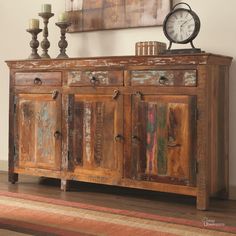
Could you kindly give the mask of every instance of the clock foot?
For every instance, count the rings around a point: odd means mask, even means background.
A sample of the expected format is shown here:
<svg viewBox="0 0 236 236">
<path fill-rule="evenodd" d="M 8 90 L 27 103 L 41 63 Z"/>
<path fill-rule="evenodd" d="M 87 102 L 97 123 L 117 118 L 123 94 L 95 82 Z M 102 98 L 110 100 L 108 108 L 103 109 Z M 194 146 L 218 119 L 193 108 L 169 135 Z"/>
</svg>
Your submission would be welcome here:
<svg viewBox="0 0 236 236">
<path fill-rule="evenodd" d="M 189 48 L 187 49 L 176 49 L 166 50 L 162 53 L 165 54 L 192 54 L 199 53 L 203 53 L 203 51 L 201 49 L 197 48 Z"/>
</svg>

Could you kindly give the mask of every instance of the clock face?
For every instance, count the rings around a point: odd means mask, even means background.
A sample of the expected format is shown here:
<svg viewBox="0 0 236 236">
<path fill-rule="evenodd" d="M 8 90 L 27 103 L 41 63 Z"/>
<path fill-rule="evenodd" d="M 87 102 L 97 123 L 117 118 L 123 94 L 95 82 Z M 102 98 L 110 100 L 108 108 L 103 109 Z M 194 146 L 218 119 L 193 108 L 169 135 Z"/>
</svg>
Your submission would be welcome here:
<svg viewBox="0 0 236 236">
<path fill-rule="evenodd" d="M 165 33 L 169 40 L 170 40 L 177 43 L 186 43 L 193 39 L 196 35 L 195 35 L 197 30 L 198 31 L 194 15 L 191 11 L 184 9 L 178 9 L 168 16 L 165 22 Z"/>
</svg>

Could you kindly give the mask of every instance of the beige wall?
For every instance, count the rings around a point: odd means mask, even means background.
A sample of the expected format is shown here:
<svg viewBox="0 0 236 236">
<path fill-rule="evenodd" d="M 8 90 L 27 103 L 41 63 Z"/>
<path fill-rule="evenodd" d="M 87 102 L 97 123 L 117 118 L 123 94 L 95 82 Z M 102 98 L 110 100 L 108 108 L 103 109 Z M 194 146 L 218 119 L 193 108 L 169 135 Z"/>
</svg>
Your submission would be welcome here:
<svg viewBox="0 0 236 236">
<path fill-rule="evenodd" d="M 31 36 L 24 30 L 28 27 L 28 18 L 36 17 L 42 3 L 52 3 L 54 13 L 59 14 L 64 8 L 64 0 L 39 0 L 35 1 L 29 0 L 8 0 L 6 1 L 0 1 L 0 26 L 1 30 L 0 57 L 0 98 L 1 104 L 0 127 L 0 160 L 7 160 L 8 148 L 8 82 L 8 69 L 4 62 L 7 59 L 18 59 L 27 58 L 30 52 L 28 44 Z M 184 0 L 189 3 L 201 18 L 202 26 L 200 34 L 195 41 L 195 45 L 208 52 L 227 55 L 235 57 L 236 53 L 236 13 L 235 15 L 236 4 L 236 0 L 227 0 L 227 4 L 223 4 L 221 0 L 209 0 L 205 1 L 193 0 Z M 67 37 L 69 42 L 68 53 L 71 57 L 82 57 L 112 55 L 129 55 L 134 54 L 134 45 L 136 41 L 149 40 L 157 40 L 167 42 L 160 27 L 118 30 L 71 34 Z M 236 73 L 236 64 L 234 59 L 231 69 L 230 90 L 230 185 L 236 186 L 236 147 L 235 143 L 236 137 L 236 125 L 234 121 L 236 120 L 236 102 L 236 80 L 234 80 Z M 57 43 L 59 38 L 59 32 L 57 28 L 54 24 L 57 18 L 55 16 L 50 22 L 49 30 L 50 34 L 51 48 L 49 52 L 52 57 L 56 57 L 58 53 Z"/>
</svg>

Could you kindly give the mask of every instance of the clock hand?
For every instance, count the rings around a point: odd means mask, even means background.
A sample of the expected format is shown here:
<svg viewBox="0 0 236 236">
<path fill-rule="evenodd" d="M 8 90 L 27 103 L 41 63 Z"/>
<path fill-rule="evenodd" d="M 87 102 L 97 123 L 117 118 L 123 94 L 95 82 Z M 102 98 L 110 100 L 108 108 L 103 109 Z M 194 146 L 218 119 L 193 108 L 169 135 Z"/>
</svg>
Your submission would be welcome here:
<svg viewBox="0 0 236 236">
<path fill-rule="evenodd" d="M 192 20 L 193 19 L 190 19 L 186 21 L 179 26 L 181 27 L 188 22 Z"/>
</svg>

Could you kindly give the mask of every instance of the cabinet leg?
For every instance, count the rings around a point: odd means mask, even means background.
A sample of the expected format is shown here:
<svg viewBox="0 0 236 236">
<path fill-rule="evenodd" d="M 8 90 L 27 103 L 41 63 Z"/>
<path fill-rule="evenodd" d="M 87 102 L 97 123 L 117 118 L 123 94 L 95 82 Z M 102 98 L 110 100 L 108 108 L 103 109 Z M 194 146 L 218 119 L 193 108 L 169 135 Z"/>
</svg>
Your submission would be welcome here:
<svg viewBox="0 0 236 236">
<path fill-rule="evenodd" d="M 8 178 L 9 182 L 12 182 L 10 183 L 15 184 L 18 180 L 18 174 L 9 172 L 8 174 Z"/>
<path fill-rule="evenodd" d="M 68 190 L 69 190 L 69 180 L 61 179 L 61 190 L 65 192 Z"/>
<path fill-rule="evenodd" d="M 197 197 L 197 209 L 200 210 L 208 210 L 209 208 L 209 196 L 200 195 L 200 193 Z"/>
</svg>

